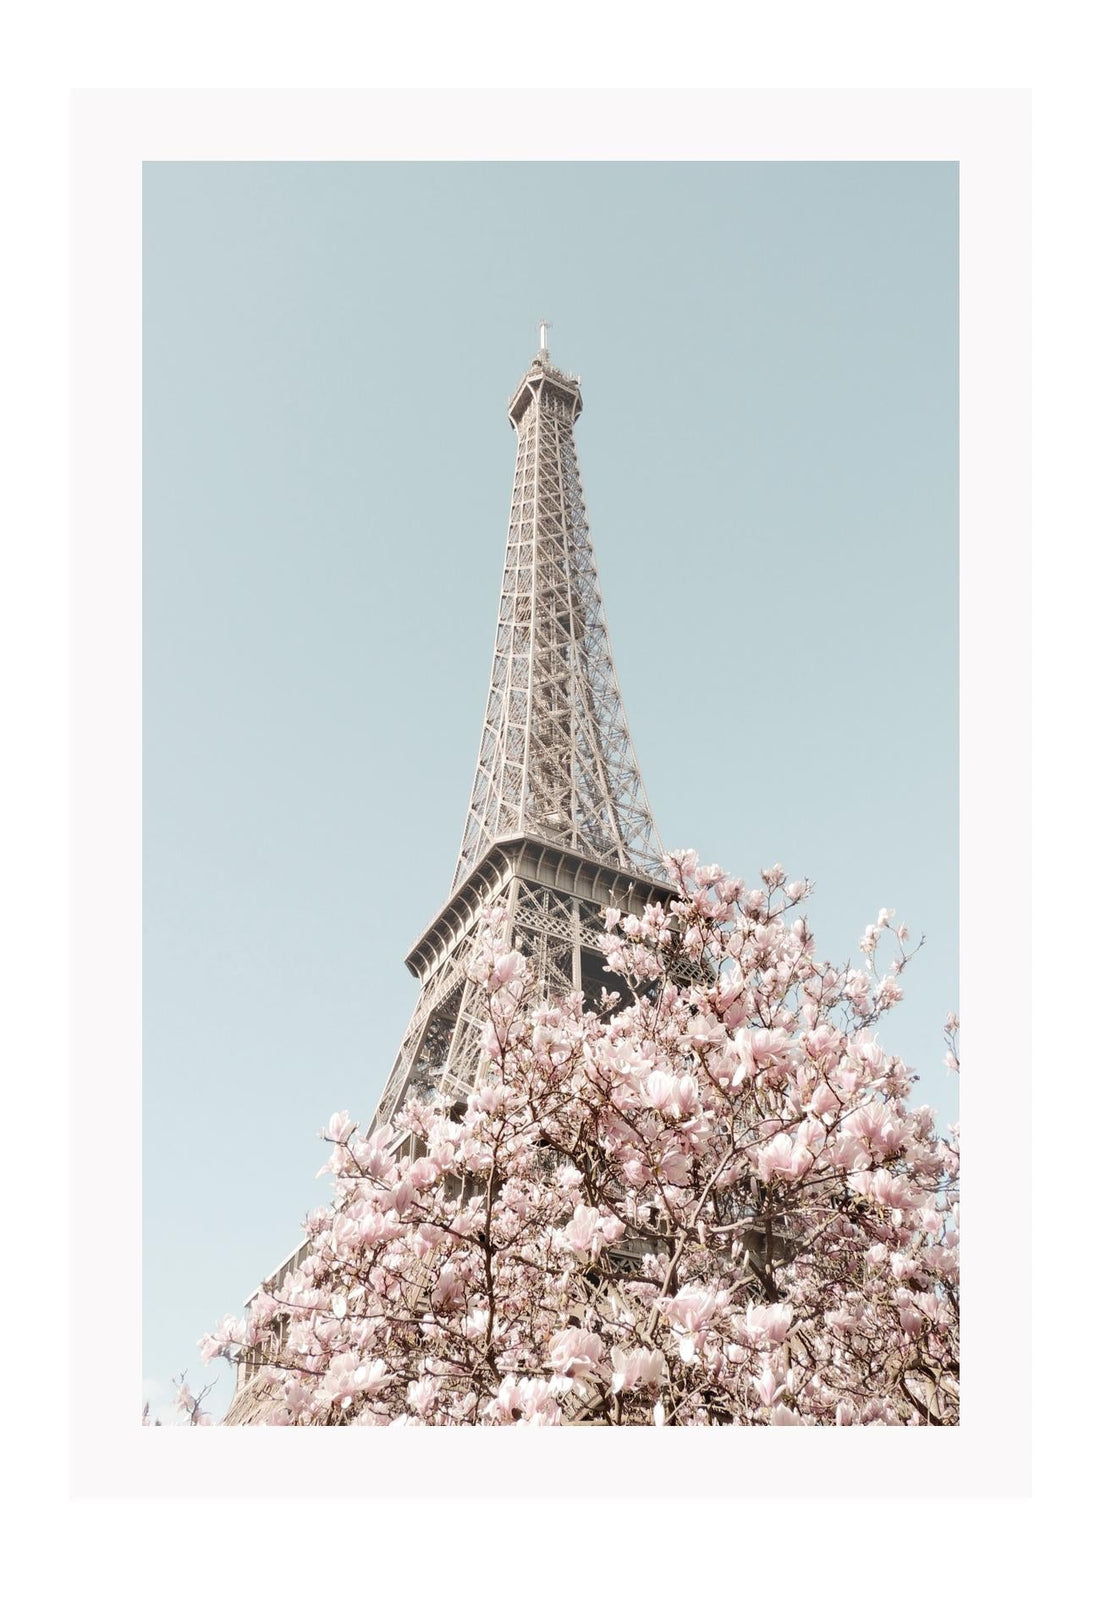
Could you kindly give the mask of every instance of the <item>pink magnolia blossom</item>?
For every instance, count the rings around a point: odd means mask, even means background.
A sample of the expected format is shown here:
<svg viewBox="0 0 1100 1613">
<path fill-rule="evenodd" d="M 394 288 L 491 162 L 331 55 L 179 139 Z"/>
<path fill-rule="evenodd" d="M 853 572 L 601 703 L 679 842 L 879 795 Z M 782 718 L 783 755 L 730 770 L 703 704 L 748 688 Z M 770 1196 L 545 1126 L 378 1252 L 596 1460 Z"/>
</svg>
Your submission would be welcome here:
<svg viewBox="0 0 1100 1613">
<path fill-rule="evenodd" d="M 804 1425 L 808 1421 L 796 1411 L 783 1403 L 779 1403 L 773 1406 L 770 1419 L 770 1426 L 793 1426 Z"/>
<path fill-rule="evenodd" d="M 761 1405 L 767 1408 L 775 1406 L 784 1392 L 784 1387 L 777 1377 L 771 1365 L 767 1364 L 758 1376 L 754 1378 L 752 1382 Z"/>
<path fill-rule="evenodd" d="M 750 1304 L 745 1313 L 744 1329 L 749 1342 L 755 1345 L 779 1344 L 785 1339 L 792 1322 L 793 1310 L 790 1304 L 778 1304 L 764 1305 Z"/>
<path fill-rule="evenodd" d="M 554 1335 L 549 1341 L 548 1358 L 556 1373 L 563 1376 L 582 1377 L 590 1376 L 605 1353 L 603 1341 L 599 1334 L 572 1327 Z"/>
<path fill-rule="evenodd" d="M 509 942 L 504 912 L 488 913 L 469 970 L 482 999 L 483 1065 L 462 1109 L 447 1092 L 410 1100 L 392 1122 L 364 1136 L 343 1111 L 330 1119 L 332 1202 L 308 1215 L 300 1254 L 284 1276 L 261 1289 L 244 1320 L 225 1319 L 201 1344 L 202 1356 L 238 1362 L 243 1378 L 233 1417 L 284 1425 L 420 1423 L 840 1426 L 952 1424 L 958 1421 L 959 1160 L 957 1131 L 940 1137 L 928 1108 L 907 1106 L 914 1074 L 878 1039 L 913 953 L 888 908 L 867 929 L 869 943 L 890 930 L 904 950 L 890 977 L 876 975 L 872 945 L 858 971 L 819 960 L 800 905 L 810 888 L 773 866 L 755 891 L 681 851 L 665 863 L 677 894 L 664 908 L 605 913 L 607 961 L 634 991 L 601 1016 L 575 996 L 556 1003 L 536 1000 L 529 963 Z M 185 1389 L 177 1414 L 200 1423 L 202 1394 Z M 950 1059 L 958 1026 L 947 1021 Z"/>
<path fill-rule="evenodd" d="M 600 1242 L 600 1214 L 598 1208 L 588 1205 L 578 1205 L 564 1231 L 564 1237 L 569 1247 L 577 1254 L 597 1252 Z"/>
<path fill-rule="evenodd" d="M 757 1150 L 755 1163 L 761 1179 L 765 1184 L 777 1179 L 794 1181 L 808 1172 L 813 1165 L 813 1157 L 807 1147 L 788 1132 L 780 1132 L 769 1143 Z"/>
<path fill-rule="evenodd" d="M 339 1144 L 346 1142 L 356 1128 L 356 1124 L 344 1110 L 332 1115 L 328 1123 L 327 1134 L 330 1140 Z"/>
<path fill-rule="evenodd" d="M 640 1386 L 644 1388 L 657 1387 L 662 1380 L 665 1368 L 665 1360 L 661 1351 L 641 1349 L 626 1351 L 614 1346 L 611 1351 L 612 1374 L 611 1387 L 613 1393 L 629 1392 Z"/>
</svg>

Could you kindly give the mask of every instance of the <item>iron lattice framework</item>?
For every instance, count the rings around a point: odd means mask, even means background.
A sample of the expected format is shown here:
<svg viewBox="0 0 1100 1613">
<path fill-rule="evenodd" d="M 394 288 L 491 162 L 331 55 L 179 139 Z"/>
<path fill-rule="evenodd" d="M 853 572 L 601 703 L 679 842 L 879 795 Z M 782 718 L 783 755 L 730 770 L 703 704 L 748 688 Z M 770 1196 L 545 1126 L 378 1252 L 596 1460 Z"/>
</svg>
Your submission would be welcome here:
<svg viewBox="0 0 1100 1613">
<path fill-rule="evenodd" d="M 509 403 L 509 417 L 517 433 L 517 454 L 504 574 L 486 714 L 460 854 L 449 898 L 405 959 L 420 982 L 419 998 L 374 1117 L 374 1127 L 394 1119 L 407 1095 L 462 1094 L 473 1086 L 482 1057 L 483 993 L 467 974 L 483 907 L 502 908 L 507 916 L 510 943 L 529 955 L 537 993 L 550 997 L 579 989 L 594 1003 L 602 988 L 627 990 L 608 973 L 599 944 L 604 906 L 635 912 L 675 894 L 661 878 L 662 853 L 626 723 L 603 612 L 574 443 L 574 424 L 581 409 L 580 381 L 551 366 L 542 326 L 539 351 Z M 228 1423 L 262 1421 L 261 1400 L 251 1364 L 243 1361 Z M 270 1292 L 301 1261 L 304 1243 L 265 1282 Z"/>
<path fill-rule="evenodd" d="M 541 349 L 511 400 L 508 414 L 517 432 L 516 464 L 500 607 L 483 734 L 453 888 L 457 888 L 496 839 L 519 833 L 569 846 L 613 866 L 660 877 L 660 847 L 628 730 L 611 653 L 586 514 L 574 438 L 574 423 L 582 408 L 579 381 L 550 366 L 547 350 Z"/>
<path fill-rule="evenodd" d="M 479 912 L 486 905 L 505 909 L 512 941 L 530 956 L 537 987 L 545 996 L 581 989 L 593 1000 L 609 981 L 598 943 L 602 905 L 631 911 L 671 895 L 662 878 L 662 852 L 628 730 L 611 652 L 585 508 L 573 432 L 581 404 L 580 381 L 551 365 L 543 328 L 540 348 L 510 401 L 508 414 L 518 439 L 505 565 L 486 713 L 458 863 L 448 902 L 409 954 L 407 964 L 421 981 L 421 994 L 375 1116 L 375 1124 L 393 1118 L 407 1091 L 467 1089 L 477 1073 L 482 1022 L 480 993 L 466 975 Z"/>
</svg>

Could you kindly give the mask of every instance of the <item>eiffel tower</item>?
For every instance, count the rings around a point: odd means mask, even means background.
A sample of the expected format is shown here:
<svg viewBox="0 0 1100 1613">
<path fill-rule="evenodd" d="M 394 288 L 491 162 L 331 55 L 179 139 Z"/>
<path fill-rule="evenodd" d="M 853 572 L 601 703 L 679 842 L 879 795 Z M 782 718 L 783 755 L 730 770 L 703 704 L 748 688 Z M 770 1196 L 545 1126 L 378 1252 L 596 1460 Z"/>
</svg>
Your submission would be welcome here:
<svg viewBox="0 0 1100 1613">
<path fill-rule="evenodd" d="M 528 955 L 537 994 L 556 997 L 578 990 L 595 1006 L 604 987 L 629 997 L 629 987 L 608 973 L 599 943 L 605 906 L 640 914 L 646 903 L 667 902 L 676 894 L 662 877 L 662 852 L 628 730 L 607 632 L 577 459 L 573 428 L 581 410 L 580 380 L 551 365 L 545 320 L 539 324 L 539 348 L 508 404 L 508 416 L 518 439 L 504 572 L 485 717 L 460 852 L 449 897 L 407 954 L 406 965 L 420 982 L 420 994 L 372 1122 L 373 1129 L 394 1119 L 408 1096 L 461 1095 L 472 1088 L 481 1060 L 482 992 L 466 975 L 483 907 L 505 911 L 509 943 Z M 227 1423 L 256 1421 L 258 1405 L 249 1388 L 250 1369 L 243 1365 Z M 269 1290 L 294 1269 L 308 1246 L 303 1243 L 267 1281 Z"/>
<path fill-rule="evenodd" d="M 375 1115 L 375 1125 L 392 1120 L 410 1091 L 420 1096 L 468 1089 L 477 1075 L 482 1024 L 480 989 L 466 977 L 482 907 L 504 909 L 510 943 L 530 957 L 537 990 L 547 997 L 579 990 L 594 1003 L 603 987 L 612 987 L 600 948 L 601 907 L 632 911 L 673 894 L 662 878 L 661 849 L 625 718 L 610 647 L 583 496 L 573 429 L 582 406 L 579 379 L 551 365 L 545 320 L 539 327 L 539 348 L 507 406 L 517 443 L 507 547 L 485 717 L 460 852 L 449 898 L 410 950 L 405 963 L 421 982 L 420 995 Z"/>
</svg>

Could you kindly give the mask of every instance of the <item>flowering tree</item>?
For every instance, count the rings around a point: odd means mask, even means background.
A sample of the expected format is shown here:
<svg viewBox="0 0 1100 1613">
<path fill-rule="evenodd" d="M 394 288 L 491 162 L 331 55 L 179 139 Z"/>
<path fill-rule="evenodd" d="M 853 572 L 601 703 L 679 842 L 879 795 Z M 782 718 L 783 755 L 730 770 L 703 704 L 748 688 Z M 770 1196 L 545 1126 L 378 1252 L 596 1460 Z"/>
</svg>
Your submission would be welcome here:
<svg viewBox="0 0 1100 1613">
<path fill-rule="evenodd" d="M 526 959 L 503 944 L 503 915 L 487 914 L 475 972 L 485 991 L 484 1071 L 471 1094 L 408 1102 L 394 1123 L 364 1136 L 344 1113 L 329 1122 L 334 1202 L 310 1215 L 297 1268 L 203 1341 L 203 1354 L 248 1364 L 248 1419 L 273 1423 L 946 1424 L 958 1421 L 958 1154 L 927 1107 L 907 1107 L 912 1071 L 880 1047 L 875 1024 L 901 996 L 899 979 L 915 949 L 886 909 L 862 937 L 863 968 L 837 968 L 817 960 L 801 907 L 810 887 L 771 868 L 756 891 L 685 852 L 667 859 L 679 898 L 640 917 L 606 911 L 606 962 L 634 988 L 633 1003 L 534 1002 Z M 875 961 L 887 934 L 898 951 L 887 973 Z"/>
</svg>

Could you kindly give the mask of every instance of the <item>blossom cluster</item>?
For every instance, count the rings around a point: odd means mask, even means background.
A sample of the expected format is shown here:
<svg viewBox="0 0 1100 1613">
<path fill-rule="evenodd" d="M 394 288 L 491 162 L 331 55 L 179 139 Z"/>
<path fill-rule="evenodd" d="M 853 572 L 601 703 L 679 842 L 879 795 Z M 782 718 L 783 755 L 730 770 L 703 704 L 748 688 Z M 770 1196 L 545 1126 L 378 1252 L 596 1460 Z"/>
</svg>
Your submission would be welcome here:
<svg viewBox="0 0 1100 1613">
<path fill-rule="evenodd" d="M 508 944 L 503 913 L 487 913 L 473 970 L 484 992 L 483 1063 L 473 1088 L 407 1103 L 393 1123 L 364 1135 L 345 1113 L 329 1122 L 334 1199 L 308 1217 L 303 1255 L 287 1275 L 203 1341 L 204 1360 L 220 1355 L 247 1367 L 251 1420 L 280 1424 L 949 1424 L 958 1420 L 958 1137 L 939 1135 L 931 1109 L 910 1103 L 914 1072 L 880 1045 L 877 1023 L 900 997 L 909 935 L 886 909 L 865 932 L 859 969 L 819 962 L 803 908 L 810 886 L 772 867 L 755 889 L 682 852 L 666 860 L 677 898 L 637 915 L 606 911 L 607 967 L 633 986 L 632 1002 L 537 1001 L 528 960 Z M 876 967 L 877 948 L 888 934 L 898 949 L 886 973 Z"/>
</svg>

